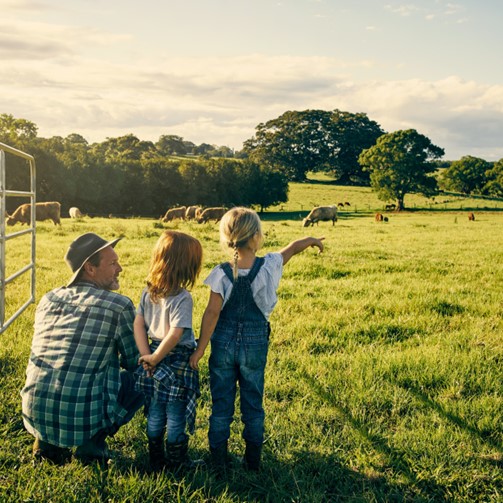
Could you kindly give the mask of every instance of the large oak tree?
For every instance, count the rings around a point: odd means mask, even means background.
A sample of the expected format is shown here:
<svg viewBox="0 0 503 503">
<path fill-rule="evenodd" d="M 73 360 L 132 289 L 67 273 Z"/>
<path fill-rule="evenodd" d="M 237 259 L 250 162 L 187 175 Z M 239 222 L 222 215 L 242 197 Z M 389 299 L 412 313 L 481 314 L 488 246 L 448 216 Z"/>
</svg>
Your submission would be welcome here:
<svg viewBox="0 0 503 503">
<path fill-rule="evenodd" d="M 372 121 L 363 113 L 352 113 L 340 111 L 306 110 L 304 111 L 287 111 L 279 117 L 257 125 L 255 136 L 244 143 L 244 151 L 253 159 L 259 162 L 266 162 L 280 168 L 292 181 L 304 181 L 308 171 L 332 171 L 336 176 L 338 182 L 342 184 L 368 184 L 368 173 L 363 172 L 358 162 L 358 157 L 362 150 L 372 146 L 384 132 L 376 122 Z"/>
<path fill-rule="evenodd" d="M 386 134 L 380 137 L 375 145 L 363 151 L 359 157 L 360 164 L 370 172 L 371 185 L 381 200 L 396 200 L 398 212 L 404 208 L 404 198 L 407 193 L 419 193 L 429 197 L 437 192 L 437 182 L 433 174 L 438 169 L 434 161 L 444 155 L 444 149 L 433 144 L 430 139 L 413 129 L 409 129 Z"/>
</svg>

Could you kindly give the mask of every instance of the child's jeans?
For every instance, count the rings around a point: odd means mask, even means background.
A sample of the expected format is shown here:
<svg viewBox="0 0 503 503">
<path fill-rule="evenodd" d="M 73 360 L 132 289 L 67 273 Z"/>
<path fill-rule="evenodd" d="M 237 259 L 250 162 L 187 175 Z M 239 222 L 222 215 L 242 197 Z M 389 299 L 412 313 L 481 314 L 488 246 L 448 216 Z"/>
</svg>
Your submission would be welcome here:
<svg viewBox="0 0 503 503">
<path fill-rule="evenodd" d="M 237 383 L 239 381 L 240 393 L 241 415 L 244 425 L 243 438 L 248 442 L 259 444 L 263 443 L 265 414 L 263 409 L 264 375 L 268 350 L 268 337 L 261 327 L 259 334 L 249 333 L 245 335 L 238 330 L 238 333 L 215 333 L 211 341 L 211 353 L 209 362 L 210 376 L 210 386 L 212 398 L 212 409 L 208 435 L 211 448 L 217 448 L 227 441 L 230 435 L 230 426 L 233 420 Z M 259 324 L 263 327 L 264 323 Z"/>
<path fill-rule="evenodd" d="M 164 427 L 167 432 L 167 443 L 178 443 L 184 441 L 187 437 L 185 432 L 186 424 L 186 401 L 182 400 L 173 401 L 166 403 L 162 403 L 152 400 L 150 404 L 147 423 L 147 436 L 150 438 L 157 438 L 163 436 Z"/>
</svg>

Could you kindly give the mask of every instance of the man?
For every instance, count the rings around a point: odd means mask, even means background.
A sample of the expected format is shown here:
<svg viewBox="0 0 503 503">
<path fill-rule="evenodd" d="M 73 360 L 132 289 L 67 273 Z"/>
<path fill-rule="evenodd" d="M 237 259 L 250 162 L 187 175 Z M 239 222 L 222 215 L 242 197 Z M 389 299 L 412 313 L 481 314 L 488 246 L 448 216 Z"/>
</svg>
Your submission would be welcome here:
<svg viewBox="0 0 503 503">
<path fill-rule="evenodd" d="M 26 429 L 35 437 L 33 456 L 61 463 L 70 457 L 70 447 L 77 446 L 75 454 L 80 459 L 107 461 L 109 455 L 105 439 L 130 420 L 143 404 L 143 396 L 134 390 L 132 371 L 136 369 L 139 356 L 133 336 L 134 306 L 130 299 L 112 291 L 119 288 L 118 276 L 122 270 L 114 248 L 120 238 L 109 242 L 94 233 L 87 233 L 77 238 L 69 247 L 64 259 L 74 273 L 67 285 L 53 290 L 44 296 L 37 307 L 34 334 L 25 387 L 21 390 L 23 419 Z"/>
</svg>

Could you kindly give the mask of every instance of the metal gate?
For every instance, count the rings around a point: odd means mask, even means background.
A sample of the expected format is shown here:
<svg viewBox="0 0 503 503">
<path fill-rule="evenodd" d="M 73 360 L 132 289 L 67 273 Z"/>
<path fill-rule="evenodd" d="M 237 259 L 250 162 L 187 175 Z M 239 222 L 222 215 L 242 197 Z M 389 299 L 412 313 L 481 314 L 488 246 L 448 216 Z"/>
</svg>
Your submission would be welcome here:
<svg viewBox="0 0 503 503">
<path fill-rule="evenodd" d="M 2 143 L 0 143 L 0 263 L 0 333 L 4 332 L 7 328 L 31 303 L 35 303 L 35 267 L 36 245 L 36 215 L 35 211 L 36 193 L 36 172 L 35 161 L 33 156 Z M 6 205 L 7 197 L 19 197 L 30 198 L 31 206 L 31 223 L 28 228 L 23 230 L 6 235 Z M 17 238 L 27 234 L 31 234 L 31 261 L 6 278 L 6 241 Z M 5 315 L 6 285 L 22 275 L 31 271 L 31 276 L 30 289 L 31 293 L 30 297 L 9 319 L 5 320 Z M 30 185 L 30 189 L 26 191 L 16 190 L 6 190 L 6 153 L 23 158 L 27 161 L 27 166 L 29 170 Z"/>
</svg>

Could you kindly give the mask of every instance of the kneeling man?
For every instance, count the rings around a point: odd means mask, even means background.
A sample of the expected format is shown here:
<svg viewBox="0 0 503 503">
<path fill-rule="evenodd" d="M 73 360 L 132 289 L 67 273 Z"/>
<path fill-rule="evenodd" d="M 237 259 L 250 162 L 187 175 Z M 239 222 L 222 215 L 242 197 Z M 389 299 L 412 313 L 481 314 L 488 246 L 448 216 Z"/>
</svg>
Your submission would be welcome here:
<svg viewBox="0 0 503 503">
<path fill-rule="evenodd" d="M 36 310 L 34 334 L 28 366 L 26 383 L 21 392 L 23 421 L 26 428 L 35 438 L 33 453 L 35 457 L 49 459 L 57 463 L 63 462 L 71 455 L 69 447 L 77 446 L 75 455 L 81 459 L 105 461 L 109 458 L 106 437 L 113 434 L 133 417 L 135 413 L 143 404 L 143 395 L 135 391 L 132 372 L 136 369 L 139 356 L 133 335 L 134 305 L 130 299 L 113 291 L 119 288 L 118 276 L 122 269 L 114 248 L 120 238 L 108 241 L 93 233 L 86 233 L 72 242 L 64 258 L 73 274 L 67 285 L 52 290 L 43 297 Z"/>
</svg>

